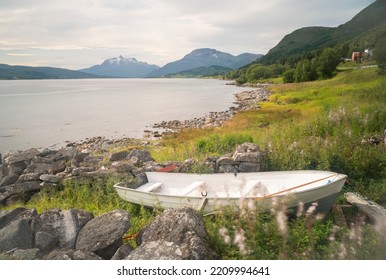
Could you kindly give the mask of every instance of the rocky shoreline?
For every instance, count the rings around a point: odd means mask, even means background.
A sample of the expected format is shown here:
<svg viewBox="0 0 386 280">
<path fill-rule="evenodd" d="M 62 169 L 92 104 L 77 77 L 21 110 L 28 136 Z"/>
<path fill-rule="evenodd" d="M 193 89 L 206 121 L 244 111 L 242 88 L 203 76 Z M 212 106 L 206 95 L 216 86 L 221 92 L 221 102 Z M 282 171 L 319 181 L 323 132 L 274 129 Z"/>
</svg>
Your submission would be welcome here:
<svg viewBox="0 0 386 280">
<path fill-rule="evenodd" d="M 237 112 L 251 110 L 259 109 L 259 102 L 268 100 L 268 99 L 271 94 L 266 85 L 264 84 L 255 87 L 254 89 L 240 92 L 235 94 L 235 99 L 234 106 L 225 111 L 219 112 L 211 112 L 205 116 L 188 120 L 178 120 L 164 121 L 154 124 L 151 128 L 163 130 L 162 132 L 149 130 L 144 131 L 147 136 L 154 137 L 160 137 L 189 128 L 197 128 L 218 127 L 224 124 L 225 121 L 229 120 L 235 116 Z"/>
</svg>

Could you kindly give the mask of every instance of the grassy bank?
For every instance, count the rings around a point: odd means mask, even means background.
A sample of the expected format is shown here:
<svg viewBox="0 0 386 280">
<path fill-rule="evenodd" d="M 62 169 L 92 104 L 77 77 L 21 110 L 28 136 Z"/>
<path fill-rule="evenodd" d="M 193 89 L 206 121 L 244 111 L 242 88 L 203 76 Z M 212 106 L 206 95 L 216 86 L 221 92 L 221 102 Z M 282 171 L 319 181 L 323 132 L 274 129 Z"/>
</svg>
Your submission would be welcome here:
<svg viewBox="0 0 386 280">
<path fill-rule="evenodd" d="M 309 169 L 329 170 L 347 174 L 350 180 L 343 190 L 357 191 L 384 206 L 386 205 L 386 143 L 377 143 L 384 135 L 386 127 L 386 76 L 378 76 L 375 69 L 360 69 L 340 72 L 337 76 L 329 80 L 295 84 L 277 84 L 270 87 L 272 94 L 268 102 L 261 103 L 261 109 L 253 111 L 240 112 L 222 127 L 205 129 L 190 129 L 163 139 L 151 148 L 151 155 L 157 161 L 183 161 L 189 158 L 199 161 L 211 155 L 221 155 L 233 151 L 236 145 L 245 142 L 253 142 L 259 145 L 264 152 L 262 167 L 265 171 L 278 170 Z M 205 218 L 208 231 L 213 245 L 223 259 L 355 259 L 386 258 L 379 250 L 380 246 L 374 232 L 354 209 L 347 227 L 337 227 L 334 217 L 330 215 L 321 220 L 312 216 L 312 209 L 304 209 L 295 220 L 288 219 L 284 210 L 280 207 L 269 213 L 257 211 L 243 211 L 237 215 L 225 211 L 217 215 Z M 116 181 L 112 178 L 107 180 L 65 185 L 62 192 L 43 194 L 39 199 L 29 202 L 28 206 L 37 208 L 40 212 L 53 207 L 65 209 L 72 208 L 81 208 L 92 212 L 96 215 L 115 209 L 124 209 L 132 213 L 132 228 L 130 233 L 136 233 L 156 215 L 149 210 L 121 201 L 111 186 Z M 206 171 L 198 165 L 196 172 Z M 342 203 L 343 199 L 339 197 L 338 202 Z"/>
</svg>

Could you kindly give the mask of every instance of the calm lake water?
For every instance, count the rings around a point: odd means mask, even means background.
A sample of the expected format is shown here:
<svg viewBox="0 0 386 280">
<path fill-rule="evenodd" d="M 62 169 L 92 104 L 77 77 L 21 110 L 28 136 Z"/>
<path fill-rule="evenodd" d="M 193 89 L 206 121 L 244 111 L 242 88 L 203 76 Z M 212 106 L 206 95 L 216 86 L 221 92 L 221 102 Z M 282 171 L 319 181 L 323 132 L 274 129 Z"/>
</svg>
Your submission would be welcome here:
<svg viewBox="0 0 386 280">
<path fill-rule="evenodd" d="M 0 81 L 0 153 L 12 150 L 23 150 L 33 147 L 39 148 L 46 147 L 59 147 L 64 146 L 66 141 L 77 141 L 97 136 L 103 136 L 110 138 L 130 137 L 137 138 L 143 137 L 145 129 L 151 129 L 152 124 L 165 120 L 183 120 L 203 116 L 208 113 L 227 110 L 232 104 L 234 100 L 234 94 L 243 90 L 234 86 L 225 85 L 225 81 L 209 79 L 86 79 L 84 80 L 38 80 Z"/>
</svg>

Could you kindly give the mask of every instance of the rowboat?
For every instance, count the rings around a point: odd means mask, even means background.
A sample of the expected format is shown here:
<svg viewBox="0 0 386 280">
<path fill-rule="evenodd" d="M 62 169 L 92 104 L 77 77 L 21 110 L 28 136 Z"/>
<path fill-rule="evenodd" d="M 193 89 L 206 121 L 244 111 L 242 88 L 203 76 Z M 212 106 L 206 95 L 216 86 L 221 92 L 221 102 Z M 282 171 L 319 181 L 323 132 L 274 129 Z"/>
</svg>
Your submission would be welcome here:
<svg viewBox="0 0 386 280">
<path fill-rule="evenodd" d="M 279 201 L 285 200 L 288 208 L 296 208 L 301 203 L 306 206 L 317 202 L 317 212 L 327 212 L 331 209 L 345 182 L 347 175 L 326 171 L 306 170 L 304 171 L 288 171 L 266 172 L 240 173 L 236 174 L 230 173 L 204 174 L 170 173 L 158 172 L 146 172 L 147 182 L 135 189 L 126 187 L 124 181 L 114 185 L 119 197 L 126 201 L 150 207 L 171 208 L 191 207 L 201 211 L 205 214 L 216 212 L 224 207 L 230 206 L 237 211 L 244 206 L 270 208 Z"/>
</svg>

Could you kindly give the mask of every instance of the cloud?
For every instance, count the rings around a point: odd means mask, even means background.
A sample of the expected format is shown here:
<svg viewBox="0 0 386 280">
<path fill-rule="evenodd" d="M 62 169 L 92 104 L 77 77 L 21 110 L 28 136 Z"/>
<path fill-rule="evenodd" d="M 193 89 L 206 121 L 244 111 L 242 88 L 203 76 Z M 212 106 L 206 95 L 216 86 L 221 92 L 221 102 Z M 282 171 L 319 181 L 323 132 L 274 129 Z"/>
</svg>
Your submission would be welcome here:
<svg viewBox="0 0 386 280">
<path fill-rule="evenodd" d="M 347 21 L 375 0 L 327 0 L 323 1 L 277 0 L 264 1 L 246 0 L 237 1 L 229 0 L 162 0 L 140 0 L 136 1 L 118 0 L 59 0 L 55 1 L 45 0 L 0 0 L 0 51 L 0 59 L 3 63 L 12 62 L 12 56 L 6 55 L 5 51 L 9 53 L 30 53 L 41 59 L 32 61 L 25 55 L 23 62 L 30 65 L 39 61 L 45 61 L 73 69 L 85 67 L 98 63 L 112 56 L 124 55 L 160 65 L 176 60 L 196 48 L 209 47 L 234 54 L 239 54 L 243 52 L 265 53 L 279 42 L 283 36 L 301 27 L 317 25 L 336 26 Z"/>
</svg>

